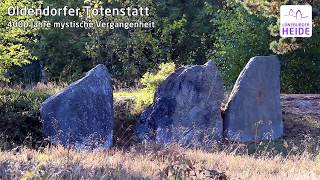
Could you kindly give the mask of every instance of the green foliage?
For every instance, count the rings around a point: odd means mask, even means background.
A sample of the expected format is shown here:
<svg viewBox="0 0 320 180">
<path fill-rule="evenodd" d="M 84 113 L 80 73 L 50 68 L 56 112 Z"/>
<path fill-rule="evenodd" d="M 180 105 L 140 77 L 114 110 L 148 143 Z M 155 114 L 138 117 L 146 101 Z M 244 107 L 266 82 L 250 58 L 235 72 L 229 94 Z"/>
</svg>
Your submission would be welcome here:
<svg viewBox="0 0 320 180">
<path fill-rule="evenodd" d="M 282 61 L 282 91 L 288 93 L 320 93 L 320 55 L 319 57 L 320 51 L 319 45 L 320 39 L 320 0 L 310 1 L 304 0 L 302 1 L 298 0 L 288 1 L 274 0 L 270 1 L 264 0 L 255 0 L 255 7 L 249 2 L 246 4 L 249 10 L 256 15 L 261 14 L 270 19 L 272 23 L 269 26 L 270 33 L 273 37 L 273 40 L 270 44 L 270 49 L 281 57 Z M 313 6 L 313 34 L 312 38 L 281 38 L 279 35 L 279 25 L 280 21 L 279 18 L 280 6 L 286 4 L 298 4 L 302 5 L 307 3 Z"/>
<path fill-rule="evenodd" d="M 307 43 L 305 48 L 296 50 L 294 53 L 290 53 L 282 56 L 283 60 L 282 61 L 282 91 L 290 93 L 305 93 L 309 94 L 316 93 L 320 93 L 320 50 L 318 45 L 313 44 L 311 43 Z M 320 42 L 320 36 L 318 36 L 318 42 Z M 317 42 L 312 42 L 315 43 Z"/>
<path fill-rule="evenodd" d="M 91 68 L 100 63 L 107 66 L 117 85 L 125 88 L 140 85 L 138 81 L 145 74 L 144 78 L 148 81 L 151 89 L 157 86 L 157 79 L 153 79 L 151 74 L 145 73 L 154 69 L 162 63 L 173 62 L 178 66 L 193 64 L 202 64 L 211 59 L 215 60 L 222 72 L 227 88 L 231 88 L 239 73 L 250 58 L 259 55 L 268 55 L 274 53 L 278 54 L 282 60 L 282 91 L 286 93 L 319 93 L 320 85 L 319 81 L 320 72 L 319 47 L 320 37 L 319 0 L 312 1 L 314 12 L 314 30 L 312 38 L 280 38 L 278 33 L 279 23 L 279 9 L 281 4 L 300 4 L 308 1 L 252 0 L 243 1 L 235 0 L 219 1 L 201 0 L 148 0 L 126 1 L 111 0 L 107 1 L 97 0 L 76 1 L 76 0 L 59 1 L 49 0 L 38 1 L 24 0 L 3 0 L 0 7 L 0 80 L 4 80 L 4 75 L 12 66 L 27 64 L 33 59 L 37 59 L 44 63 L 48 81 L 56 81 L 71 82 L 78 79 Z M 71 7 L 80 7 L 84 5 L 110 7 L 125 7 L 142 6 L 149 7 L 151 16 L 135 17 L 118 16 L 114 17 L 88 17 L 82 16 L 78 17 L 66 16 L 44 17 L 39 18 L 30 16 L 5 16 L 8 5 L 23 6 L 36 6 L 41 3 L 45 6 L 58 7 L 66 6 Z M 119 29 L 97 28 L 90 29 L 72 28 L 65 29 L 53 28 L 31 29 L 11 28 L 7 26 L 9 21 L 24 20 L 29 22 L 35 20 L 55 22 L 85 21 L 94 22 L 102 20 L 108 22 L 133 22 L 140 21 L 147 22 L 154 21 L 157 26 L 153 29 Z"/>
<path fill-rule="evenodd" d="M 116 139 L 115 140 L 115 144 L 119 145 L 123 145 L 127 146 L 132 141 L 134 136 L 133 128 L 135 125 L 140 114 L 149 106 L 153 103 L 154 94 L 157 88 L 160 84 L 162 82 L 175 70 L 175 64 L 171 62 L 172 63 L 161 63 L 157 72 L 152 73 L 148 72 L 144 74 L 140 81 L 144 87 L 143 89 L 139 89 L 132 91 L 120 91 L 114 93 L 115 101 L 114 105 L 115 115 L 115 129 L 117 130 L 115 134 Z"/>
<path fill-rule="evenodd" d="M 152 73 L 148 72 L 144 74 L 140 81 L 141 83 L 146 89 L 154 92 L 161 82 L 167 78 L 176 68 L 175 64 L 173 63 L 163 63 L 159 65 L 159 71 L 155 73 Z"/>
<path fill-rule="evenodd" d="M 90 40 L 87 30 L 79 28 L 69 28 L 65 29 L 53 28 L 44 28 L 39 31 L 40 40 L 37 45 L 35 52 L 35 54 L 38 58 L 40 60 L 44 62 L 48 80 L 58 82 L 60 81 L 65 82 L 71 82 L 76 80 L 83 76 L 84 72 L 88 71 L 93 65 L 92 60 L 85 53 L 87 44 Z M 43 0 L 43 6 L 58 7 L 68 6 L 73 8 L 80 7 L 84 5 L 84 1 L 77 1 L 71 0 L 63 1 Z M 57 22 L 67 22 L 78 21 L 83 20 L 79 17 L 75 16 L 52 16 L 48 17 L 44 17 L 40 20 L 44 21 L 48 21 L 52 23 Z"/>
<path fill-rule="evenodd" d="M 171 62 L 172 63 L 163 63 L 158 66 L 159 70 L 156 72 L 152 73 L 148 72 L 144 74 L 140 81 L 144 87 L 145 88 L 132 91 L 120 91 L 115 93 L 114 96 L 117 97 L 133 97 L 134 99 L 134 106 L 135 106 L 134 110 L 136 113 L 140 113 L 147 107 L 153 103 L 153 97 L 156 90 L 160 83 L 164 81 L 176 68 L 175 64 Z"/>
<path fill-rule="evenodd" d="M 0 81 L 9 80 L 5 77 L 5 73 L 12 67 L 17 65 L 21 66 L 30 62 L 29 61 L 37 58 L 30 53 L 32 53 L 30 49 L 33 47 L 36 40 L 36 29 L 14 27 L 15 22 L 23 21 L 29 23 L 32 21 L 36 20 L 36 18 L 31 16 L 11 16 L 7 15 L 7 9 L 11 6 L 22 7 L 26 6 L 31 7 L 35 7 L 36 3 L 32 1 L 26 0 L 2 0 L 0 3 Z"/>
<path fill-rule="evenodd" d="M 211 55 L 221 69 L 225 84 L 228 89 L 232 87 L 242 69 L 251 57 L 261 55 L 269 55 L 270 52 L 269 47 L 269 43 L 272 41 L 268 31 L 268 25 L 271 23 L 268 19 L 261 16 L 257 16 L 252 14 L 243 6 L 239 2 L 231 0 L 225 6 L 212 21 L 213 21 L 217 28 L 215 35 L 217 38 L 214 44 L 216 51 Z"/>
<path fill-rule="evenodd" d="M 138 89 L 140 90 L 128 91 L 123 91 L 115 92 L 114 95 L 116 97 L 133 97 L 134 99 L 134 110 L 132 110 L 136 113 L 140 113 L 147 107 L 152 104 L 153 100 L 153 98 L 154 92 L 146 89 Z"/>
<path fill-rule="evenodd" d="M 236 0 L 228 0 L 223 8 L 219 12 L 217 16 L 212 20 L 218 28 L 215 34 L 217 38 L 214 43 L 216 50 L 211 56 L 216 60 L 222 72 L 227 88 L 230 88 L 235 81 L 239 73 L 251 57 L 259 55 L 268 55 L 274 53 L 280 56 L 282 66 L 281 69 L 281 83 L 282 92 L 287 93 L 319 93 L 320 85 L 320 62 L 319 55 L 320 51 L 319 47 L 320 37 L 320 20 L 318 11 L 320 7 L 319 3 L 313 2 L 313 7 L 315 12 L 315 16 L 313 20 L 315 25 L 312 38 L 279 38 L 279 17 L 280 5 L 285 4 L 301 4 L 301 2 L 295 1 L 281 1 L 277 0 L 269 1 L 262 0 L 248 1 L 241 2 Z"/>
<path fill-rule="evenodd" d="M 213 45 L 215 37 L 213 33 L 216 28 L 210 20 L 215 16 L 223 1 L 199 0 L 157 0 L 157 12 L 160 22 L 159 26 L 160 48 L 160 58 L 165 60 L 163 61 L 171 60 L 178 65 L 195 64 L 203 64 L 208 61 L 207 56 L 213 49 Z"/>
<path fill-rule="evenodd" d="M 213 24 L 209 22 L 215 12 L 214 10 L 218 5 L 209 0 L 194 1 L 165 1 L 161 0 L 153 1 L 149 0 L 127 1 L 103 1 L 99 0 L 91 1 L 78 1 L 70 0 L 61 2 L 60 1 L 43 0 L 44 5 L 49 5 L 54 7 L 66 5 L 71 7 L 87 5 L 96 6 L 113 7 L 145 6 L 150 8 L 151 16 L 137 17 L 63 17 L 47 18 L 45 19 L 52 22 L 56 21 L 85 20 L 91 22 L 103 20 L 109 22 L 132 22 L 139 21 L 148 22 L 153 21 L 157 24 L 155 29 L 120 29 L 96 28 L 87 30 L 81 29 L 69 29 L 61 30 L 52 28 L 43 30 L 40 34 L 41 38 L 40 44 L 37 52 L 39 59 L 46 61 L 46 68 L 48 72 L 49 80 L 60 81 L 72 81 L 78 78 L 86 71 L 98 63 L 106 64 L 114 78 L 119 81 L 126 82 L 129 86 L 135 84 L 148 70 L 153 69 L 161 63 L 171 61 L 175 62 L 178 66 L 185 64 L 202 64 L 207 61 L 207 55 L 212 50 L 213 44 L 213 34 L 214 28 Z"/>
<path fill-rule="evenodd" d="M 42 39 L 40 43 L 38 53 L 41 59 L 45 61 L 49 79 L 55 81 L 74 81 L 83 75 L 87 70 L 100 63 L 107 65 L 111 73 L 115 79 L 131 83 L 140 78 L 142 74 L 146 72 L 149 67 L 153 68 L 155 64 L 154 47 L 157 47 L 157 40 L 155 39 L 151 29 L 116 29 L 112 30 L 107 28 L 79 29 L 71 28 L 62 30 L 55 28 L 52 28 L 41 31 L 41 35 Z M 152 1 L 148 0 L 130 1 L 103 1 L 99 0 L 91 1 L 76 1 L 72 0 L 64 1 L 58 1 L 44 0 L 44 4 L 54 7 L 58 7 L 66 5 L 70 7 L 80 7 L 86 5 L 97 7 L 101 6 L 110 8 L 115 7 L 145 6 L 153 10 L 154 6 Z M 75 21 L 85 21 L 94 23 L 101 20 L 105 22 L 132 22 L 139 21 L 148 22 L 157 18 L 153 16 L 149 17 L 102 17 L 98 16 L 92 17 L 80 16 L 82 17 L 50 17 L 45 20 L 52 22 Z"/>
<path fill-rule="evenodd" d="M 48 92 L 26 91 L 19 89 L 0 88 L 0 93 L 0 141 L 4 141 L 0 144 L 0 148 L 11 148 L 15 146 L 23 144 L 33 146 L 38 143 L 42 140 L 41 126 L 39 116 L 39 112 L 40 106 L 43 101 L 51 95 Z"/>
</svg>

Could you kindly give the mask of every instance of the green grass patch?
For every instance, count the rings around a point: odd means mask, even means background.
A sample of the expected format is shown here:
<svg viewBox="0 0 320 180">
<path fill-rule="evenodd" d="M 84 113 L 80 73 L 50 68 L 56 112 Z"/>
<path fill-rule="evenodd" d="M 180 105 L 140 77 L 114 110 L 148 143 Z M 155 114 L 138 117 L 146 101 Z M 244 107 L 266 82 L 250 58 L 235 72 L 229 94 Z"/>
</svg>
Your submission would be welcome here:
<svg viewBox="0 0 320 180">
<path fill-rule="evenodd" d="M 139 90 L 127 91 L 122 91 L 116 92 L 114 93 L 114 97 L 133 97 L 135 102 L 134 109 L 135 112 L 137 113 L 141 112 L 147 107 L 152 104 L 153 101 L 154 91 L 145 89 L 137 89 Z"/>
</svg>

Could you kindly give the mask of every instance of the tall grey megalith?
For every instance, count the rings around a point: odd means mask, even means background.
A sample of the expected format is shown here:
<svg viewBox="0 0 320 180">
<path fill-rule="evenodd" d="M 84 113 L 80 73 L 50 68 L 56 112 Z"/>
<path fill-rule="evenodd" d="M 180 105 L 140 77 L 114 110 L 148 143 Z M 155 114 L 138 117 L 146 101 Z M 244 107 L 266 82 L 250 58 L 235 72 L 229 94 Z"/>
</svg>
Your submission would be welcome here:
<svg viewBox="0 0 320 180">
<path fill-rule="evenodd" d="M 237 80 L 232 91 L 228 101 L 224 115 L 224 128 L 226 139 L 242 142 L 247 142 L 259 140 L 267 140 L 279 138 L 283 135 L 283 125 L 280 98 L 280 63 L 277 56 L 258 56 L 251 59 L 242 71 Z"/>
<path fill-rule="evenodd" d="M 41 118 L 44 134 L 49 137 L 50 141 L 57 144 L 60 143 L 64 145 L 74 145 L 78 147 L 103 147 L 107 148 L 112 145 L 113 117 L 113 105 L 112 84 L 110 75 L 107 69 L 104 65 L 98 65 L 87 73 L 86 76 L 74 83 L 57 94 L 48 98 L 42 105 L 41 110 Z"/>
</svg>

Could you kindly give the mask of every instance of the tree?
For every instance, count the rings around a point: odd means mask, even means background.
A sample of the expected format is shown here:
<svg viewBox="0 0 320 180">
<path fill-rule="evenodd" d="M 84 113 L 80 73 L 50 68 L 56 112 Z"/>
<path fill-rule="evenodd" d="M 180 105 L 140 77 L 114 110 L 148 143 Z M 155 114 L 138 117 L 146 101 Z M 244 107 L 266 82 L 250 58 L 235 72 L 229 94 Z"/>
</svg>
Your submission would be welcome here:
<svg viewBox="0 0 320 180">
<path fill-rule="evenodd" d="M 282 92 L 287 93 L 319 93 L 320 85 L 320 53 L 319 44 L 320 40 L 319 15 L 319 9 L 320 5 L 319 0 L 313 1 L 285 1 L 275 0 L 271 1 L 263 0 L 250 0 L 244 1 L 232 0 L 228 0 L 223 8 L 219 11 L 219 15 L 213 19 L 218 29 L 214 36 L 218 37 L 215 41 L 215 50 L 211 55 L 218 63 L 222 71 L 223 76 L 226 81 L 227 88 L 230 88 L 235 81 L 240 71 L 251 57 L 261 55 L 277 54 L 281 60 L 281 82 Z M 304 4 L 308 2 L 312 3 L 314 11 L 314 17 L 313 21 L 314 25 L 312 38 L 283 38 L 279 37 L 279 18 L 280 6 L 284 4 Z"/>
<path fill-rule="evenodd" d="M 259 14 L 263 15 L 269 19 L 273 20 L 269 27 L 270 33 L 273 37 L 273 40 L 270 44 L 270 49 L 281 57 L 282 69 L 282 91 L 288 93 L 320 93 L 320 50 L 319 46 L 320 38 L 320 0 L 306 0 L 302 1 L 298 0 L 290 0 L 286 1 L 276 0 L 269 1 L 265 0 L 259 0 L 254 2 L 250 1 L 246 1 L 246 5 L 251 12 L 255 14 Z M 279 35 L 279 18 L 280 6 L 285 4 L 290 5 L 299 5 L 310 4 L 313 8 L 313 36 L 310 38 L 281 38 Z"/>
<path fill-rule="evenodd" d="M 32 1 L 24 0 L 4 0 L 0 2 L 0 80 L 9 80 L 5 75 L 10 68 L 14 66 L 21 66 L 30 63 L 30 61 L 37 58 L 32 54 L 32 48 L 37 40 L 37 29 L 27 28 L 23 28 L 24 24 L 30 24 L 30 22 L 37 20 L 37 17 L 31 16 L 9 16 L 7 13 L 9 6 L 22 7 L 36 7 L 37 3 Z"/>
<path fill-rule="evenodd" d="M 88 34 L 88 30 L 80 28 L 69 28 L 63 29 L 51 27 L 52 28 L 43 28 L 39 31 L 39 35 L 40 39 L 35 50 L 36 55 L 38 59 L 44 62 L 46 71 L 49 81 L 60 81 L 71 82 L 78 79 L 87 71 L 92 67 L 92 62 L 90 57 L 86 53 L 86 46 L 90 39 Z M 74 8 L 81 7 L 84 5 L 84 1 L 69 0 L 65 1 L 59 0 L 43 0 L 43 7 L 49 6 L 55 8 L 66 6 Z M 51 16 L 47 17 L 42 17 L 40 21 L 48 21 L 52 24 L 56 22 L 65 22 L 80 21 L 82 17 L 74 16 Z"/>
<path fill-rule="evenodd" d="M 159 35 L 161 54 L 161 58 L 167 61 L 173 60 L 177 65 L 196 64 L 203 64 L 208 60 L 208 56 L 213 49 L 213 45 L 215 38 L 213 34 L 215 31 L 215 25 L 210 21 L 216 17 L 217 11 L 221 6 L 223 1 L 197 0 L 191 0 L 187 1 L 183 0 L 157 0 L 157 13 L 160 20 L 159 31 L 158 29 Z"/>
<path fill-rule="evenodd" d="M 73 81 L 79 78 L 85 72 L 92 67 L 100 63 L 107 65 L 110 72 L 116 80 L 125 81 L 131 84 L 137 80 L 147 71 L 149 67 L 155 66 L 157 41 L 155 37 L 152 29 L 114 29 L 93 27 L 93 29 L 79 29 L 71 28 L 62 30 L 55 28 L 46 29 L 41 31 L 41 39 L 38 53 L 39 57 L 46 62 L 46 66 L 50 79 L 56 81 Z M 149 7 L 154 12 L 152 0 L 141 0 L 133 2 L 129 1 L 119 1 L 115 0 L 105 1 L 96 0 L 82 1 L 69 0 L 67 1 L 61 1 L 44 0 L 45 6 L 49 5 L 53 7 L 67 6 L 72 7 L 81 7 L 85 5 L 93 7 L 125 7 L 142 6 Z M 142 21 L 147 22 L 155 19 L 154 15 L 147 17 L 118 17 L 88 16 L 83 15 L 79 17 L 50 17 L 46 20 L 53 22 L 83 21 L 96 23 L 97 21 L 110 22 L 129 22 Z"/>
<path fill-rule="evenodd" d="M 218 29 L 214 34 L 216 38 L 214 45 L 215 51 L 211 55 L 212 59 L 215 59 L 218 65 L 222 71 L 222 75 L 225 81 L 225 85 L 227 89 L 231 89 L 239 74 L 245 65 L 249 60 L 252 57 L 260 55 L 268 55 L 272 52 L 269 49 L 269 44 L 272 40 L 269 34 L 268 27 L 271 21 L 263 16 L 251 14 L 239 1 L 229 0 L 218 12 L 218 14 L 212 21 Z"/>
</svg>

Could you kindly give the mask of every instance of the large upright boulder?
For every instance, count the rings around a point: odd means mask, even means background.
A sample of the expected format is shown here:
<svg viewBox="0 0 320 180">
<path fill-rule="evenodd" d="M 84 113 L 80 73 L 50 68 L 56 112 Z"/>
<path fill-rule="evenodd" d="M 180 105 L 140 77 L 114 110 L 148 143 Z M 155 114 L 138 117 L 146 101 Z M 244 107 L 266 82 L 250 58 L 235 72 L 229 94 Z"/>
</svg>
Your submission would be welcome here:
<svg viewBox="0 0 320 180">
<path fill-rule="evenodd" d="M 259 56 L 251 59 L 250 60 L 239 76 L 229 98 L 225 114 L 224 122 L 225 134 L 228 139 L 242 142 L 246 142 L 258 140 L 274 139 L 283 135 L 283 128 L 282 115 L 280 101 L 280 64 L 277 56 Z"/>
<path fill-rule="evenodd" d="M 78 147 L 93 147 L 102 146 L 106 148 L 110 147 L 112 143 L 113 115 L 113 105 L 112 84 L 110 76 L 107 69 L 104 65 L 98 65 L 87 73 L 86 76 L 74 83 L 57 94 L 49 98 L 42 104 L 41 111 L 41 116 L 44 134 L 48 136 L 53 143 L 60 143 L 64 145 L 74 145 Z"/>
<path fill-rule="evenodd" d="M 223 130 L 220 106 L 224 96 L 223 87 L 223 82 L 220 77 L 218 70 L 214 63 L 211 61 L 204 65 L 199 65 L 182 67 L 178 69 L 173 73 L 160 85 L 155 94 L 153 105 L 146 109 L 144 113 L 141 116 L 136 129 L 136 132 L 139 138 L 152 140 L 160 144 L 177 143 L 186 146 L 199 146 L 208 145 L 216 139 L 221 139 Z"/>
</svg>

